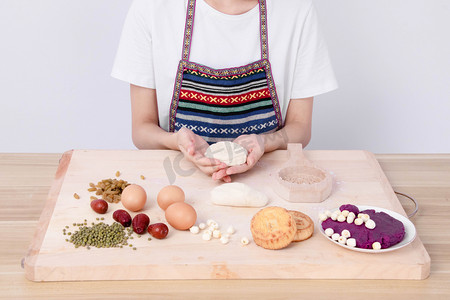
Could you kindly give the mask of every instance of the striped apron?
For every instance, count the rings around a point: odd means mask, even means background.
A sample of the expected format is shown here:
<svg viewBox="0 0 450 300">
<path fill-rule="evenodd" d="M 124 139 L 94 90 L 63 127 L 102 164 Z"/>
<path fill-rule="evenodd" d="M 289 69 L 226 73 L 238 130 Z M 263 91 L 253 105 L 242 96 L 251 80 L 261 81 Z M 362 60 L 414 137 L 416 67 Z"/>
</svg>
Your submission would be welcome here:
<svg viewBox="0 0 450 300">
<path fill-rule="evenodd" d="M 195 12 L 195 0 L 189 0 L 186 18 L 182 57 L 179 63 L 175 83 L 173 96 L 170 109 L 169 131 L 175 132 L 184 126 L 206 140 L 210 144 L 220 141 L 233 140 L 243 134 L 257 134 L 274 132 L 282 127 L 282 119 L 275 86 L 268 57 L 267 27 L 266 22 L 267 17 L 265 0 L 259 0 L 260 26 L 261 60 L 243 66 L 223 69 L 215 69 L 189 61 L 190 50 Z"/>
</svg>

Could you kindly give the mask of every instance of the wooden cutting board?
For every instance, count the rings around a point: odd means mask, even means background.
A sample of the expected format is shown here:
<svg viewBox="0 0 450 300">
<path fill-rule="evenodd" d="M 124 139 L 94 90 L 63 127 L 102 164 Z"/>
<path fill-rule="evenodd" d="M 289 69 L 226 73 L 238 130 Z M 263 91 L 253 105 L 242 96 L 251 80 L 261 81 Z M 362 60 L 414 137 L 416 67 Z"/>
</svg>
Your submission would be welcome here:
<svg viewBox="0 0 450 300">
<path fill-rule="evenodd" d="M 304 242 L 294 243 L 282 250 L 267 250 L 255 245 L 251 238 L 250 219 L 260 208 L 237 208 L 217 206 L 210 203 L 209 193 L 212 188 L 220 184 L 197 170 L 191 163 L 184 160 L 179 152 L 162 150 L 135 151 L 73 150 L 63 155 L 32 243 L 24 261 L 26 278 L 36 281 L 175 279 L 389 279 L 425 279 L 430 273 L 430 258 L 419 237 L 406 247 L 392 252 L 378 254 L 362 253 L 348 250 L 333 244 L 318 231 L 317 213 L 348 203 L 381 207 L 406 215 L 373 154 L 363 151 L 305 151 L 305 157 L 332 174 L 333 186 L 331 196 L 321 203 L 291 203 L 280 198 L 273 190 L 274 179 L 273 175 L 288 159 L 287 151 L 276 151 L 265 155 L 255 167 L 247 173 L 233 176 L 233 181 L 242 182 L 266 193 L 270 200 L 269 206 L 280 206 L 306 213 L 316 222 L 314 236 Z M 156 196 L 161 188 L 172 183 L 184 188 L 187 201 L 197 210 L 198 222 L 205 222 L 209 219 L 216 220 L 224 231 L 231 224 L 237 230 L 225 246 L 217 239 L 206 241 L 188 231 L 178 231 L 171 228 L 168 237 L 163 240 L 148 240 L 149 234 L 131 240 L 137 251 L 130 248 L 76 248 L 65 240 L 62 230 L 67 224 L 73 232 L 72 224 L 84 221 L 95 222 L 97 217 L 104 217 L 106 223 L 113 223 L 112 214 L 116 209 L 123 208 L 121 204 L 111 204 L 107 214 L 99 216 L 89 206 L 91 193 L 87 191 L 90 182 L 96 183 L 102 179 L 115 178 L 116 171 L 120 171 L 120 179 L 143 186 L 149 197 L 143 212 L 148 214 L 152 223 L 165 222 L 164 213 L 156 204 Z M 249 245 L 241 246 L 240 239 L 245 236 L 251 240 Z M 73 197 L 74 192 L 81 196 L 78 200 Z"/>
</svg>

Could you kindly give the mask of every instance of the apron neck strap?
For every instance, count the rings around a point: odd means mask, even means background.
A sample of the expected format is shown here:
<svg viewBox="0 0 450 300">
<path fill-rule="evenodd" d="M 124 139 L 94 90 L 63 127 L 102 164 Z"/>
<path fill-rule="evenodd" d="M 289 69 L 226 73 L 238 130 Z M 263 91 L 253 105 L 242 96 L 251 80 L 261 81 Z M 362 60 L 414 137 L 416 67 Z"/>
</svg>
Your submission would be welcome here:
<svg viewBox="0 0 450 300">
<path fill-rule="evenodd" d="M 268 44 L 267 23 L 267 11 L 266 0 L 259 0 L 260 23 L 260 39 L 261 55 L 261 59 L 265 59 L 268 60 Z"/>
<path fill-rule="evenodd" d="M 193 29 L 196 3 L 196 0 L 189 0 L 187 9 L 185 25 L 183 45 L 182 56 L 182 60 L 187 61 L 189 60 Z M 260 30 L 260 39 L 261 55 L 261 59 L 268 59 L 268 49 L 267 26 L 267 13 L 266 0 L 259 0 Z"/>
</svg>

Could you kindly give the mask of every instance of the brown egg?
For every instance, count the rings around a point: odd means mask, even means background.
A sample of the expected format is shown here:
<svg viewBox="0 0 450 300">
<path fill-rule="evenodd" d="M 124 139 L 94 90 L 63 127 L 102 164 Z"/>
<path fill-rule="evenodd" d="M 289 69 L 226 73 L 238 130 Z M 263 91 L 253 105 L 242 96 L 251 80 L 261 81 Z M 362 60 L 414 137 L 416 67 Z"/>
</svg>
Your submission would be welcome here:
<svg viewBox="0 0 450 300">
<path fill-rule="evenodd" d="M 185 200 L 185 194 L 183 190 L 179 187 L 175 185 L 170 185 L 161 189 L 157 196 L 157 202 L 161 209 L 165 210 L 172 204 L 176 202 L 184 202 Z"/>
<path fill-rule="evenodd" d="M 140 186 L 135 184 L 131 184 L 124 189 L 121 196 L 121 201 L 124 207 L 129 210 L 135 212 L 141 210 L 145 205 L 147 198 L 147 196 L 145 190 Z"/>
<path fill-rule="evenodd" d="M 193 226 L 197 219 L 197 214 L 194 208 L 190 205 L 184 202 L 176 202 L 171 205 L 166 209 L 165 213 L 165 217 L 167 221 L 170 225 L 176 229 L 181 230 L 186 230 Z"/>
</svg>

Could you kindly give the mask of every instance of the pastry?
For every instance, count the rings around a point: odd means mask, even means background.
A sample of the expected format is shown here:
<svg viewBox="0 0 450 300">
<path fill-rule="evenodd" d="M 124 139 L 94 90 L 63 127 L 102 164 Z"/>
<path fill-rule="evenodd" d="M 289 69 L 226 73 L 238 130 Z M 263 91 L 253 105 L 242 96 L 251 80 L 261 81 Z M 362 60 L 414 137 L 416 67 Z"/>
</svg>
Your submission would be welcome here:
<svg viewBox="0 0 450 300">
<path fill-rule="evenodd" d="M 307 215 L 301 212 L 297 211 L 289 210 L 288 212 L 293 216 L 296 224 L 297 231 L 294 237 L 293 242 L 299 242 L 307 239 L 311 237 L 314 231 L 314 224 L 311 218 Z"/>
<path fill-rule="evenodd" d="M 274 250 L 283 248 L 289 245 L 293 240 L 297 231 L 297 228 L 294 217 L 285 209 L 280 207 L 268 207 L 261 210 L 252 217 L 251 224 L 251 230 L 253 238 L 256 244 L 266 249 L 270 249 Z"/>
</svg>

